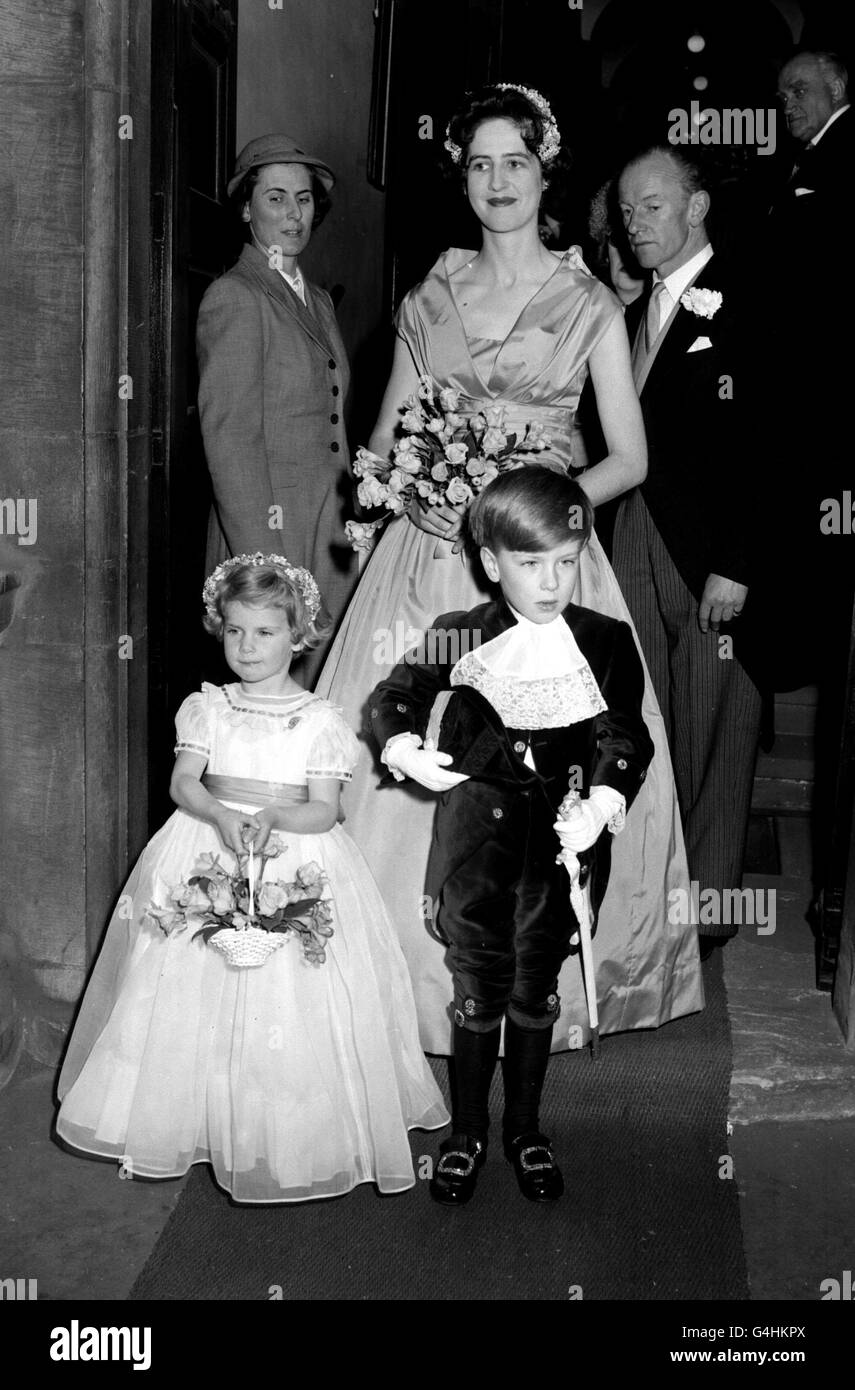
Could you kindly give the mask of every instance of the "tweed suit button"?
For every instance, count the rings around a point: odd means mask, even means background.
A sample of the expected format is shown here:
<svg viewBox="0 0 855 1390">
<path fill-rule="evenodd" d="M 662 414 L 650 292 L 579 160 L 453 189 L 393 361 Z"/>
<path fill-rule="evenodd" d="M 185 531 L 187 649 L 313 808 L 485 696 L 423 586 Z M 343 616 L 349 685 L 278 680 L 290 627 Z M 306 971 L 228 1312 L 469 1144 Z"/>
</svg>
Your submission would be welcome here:
<svg viewBox="0 0 855 1390">
<path fill-rule="evenodd" d="M 370 710 L 371 717 L 376 719 L 379 714 L 379 710 L 376 706 Z"/>
<path fill-rule="evenodd" d="M 334 453 L 339 452 L 340 446 L 338 442 L 335 441 L 330 444 L 330 450 Z"/>
<path fill-rule="evenodd" d="M 336 363 L 334 359 L 329 359 L 328 365 L 331 370 L 336 370 Z"/>
<path fill-rule="evenodd" d="M 628 765 L 626 760 L 621 758 L 622 759 L 618 759 L 617 766 L 620 770 L 626 770 Z"/>
<path fill-rule="evenodd" d="M 492 816 L 497 820 L 503 819 L 504 813 L 502 809 L 498 807 L 494 807 L 492 810 Z"/>
<path fill-rule="evenodd" d="M 340 393 L 340 389 L 337 384 L 332 387 L 332 396 L 337 397 Z"/>
<path fill-rule="evenodd" d="M 520 754 L 524 754 L 526 745 L 523 740 L 519 740 L 513 744 L 515 753 Z"/>
<path fill-rule="evenodd" d="M 337 413 L 332 413 L 330 416 L 330 423 L 335 424 L 339 423 L 339 417 Z"/>
<path fill-rule="evenodd" d="M 402 713 L 407 713 L 407 706 L 402 703 L 397 703 L 396 708 L 397 712 Z"/>
</svg>

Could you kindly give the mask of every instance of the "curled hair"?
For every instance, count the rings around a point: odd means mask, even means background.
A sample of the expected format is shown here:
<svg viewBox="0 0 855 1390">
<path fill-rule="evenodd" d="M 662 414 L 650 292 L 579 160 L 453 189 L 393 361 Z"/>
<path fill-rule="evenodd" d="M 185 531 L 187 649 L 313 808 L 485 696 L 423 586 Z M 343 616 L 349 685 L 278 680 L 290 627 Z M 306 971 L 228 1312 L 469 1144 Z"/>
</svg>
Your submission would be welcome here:
<svg viewBox="0 0 855 1390">
<path fill-rule="evenodd" d="M 203 624 L 207 631 L 222 642 L 226 618 L 226 606 L 237 601 L 248 606 L 260 608 L 266 607 L 282 609 L 286 615 L 293 645 L 307 651 L 319 645 L 332 632 L 332 624 L 323 605 L 314 621 L 310 617 L 305 600 L 297 584 L 275 566 L 267 564 L 258 565 L 242 564 L 231 569 L 217 585 L 214 605 L 215 613 L 204 616 Z"/>
<path fill-rule="evenodd" d="M 463 151 L 459 166 L 448 156 L 448 163 L 456 174 L 466 169 L 471 143 L 480 125 L 489 120 L 502 119 L 509 121 L 517 127 L 527 150 L 539 158 L 538 151 L 544 140 L 546 129 L 546 122 L 534 103 L 522 92 L 514 88 L 503 88 L 493 85 L 487 85 L 472 93 L 467 93 L 463 103 L 451 118 L 448 129 L 449 139 Z M 552 169 L 554 158 L 542 165 L 545 171 Z"/>
<path fill-rule="evenodd" d="M 329 194 L 310 164 L 305 166 L 310 176 L 311 190 L 314 202 L 313 231 L 321 224 L 331 209 L 332 203 Z M 253 190 L 257 184 L 262 171 L 267 165 L 263 165 L 249 170 L 243 177 L 232 195 L 231 201 L 240 216 L 245 204 L 251 201 Z"/>
<path fill-rule="evenodd" d="M 616 249 L 626 273 L 633 279 L 643 279 L 646 273 L 640 266 L 628 242 L 618 199 L 617 175 L 600 186 L 590 202 L 587 231 L 593 248 L 592 264 L 595 271 L 609 286 L 612 282 L 608 250 L 610 244 Z"/>
<path fill-rule="evenodd" d="M 579 540 L 585 545 L 590 537 L 593 524 L 593 507 L 585 492 L 570 475 L 535 463 L 504 473 L 487 485 L 470 506 L 467 518 L 469 533 L 476 546 L 496 550 L 535 552 L 551 549 L 569 540 Z"/>
<path fill-rule="evenodd" d="M 598 259 L 602 262 L 606 257 L 607 242 L 613 238 L 613 229 L 610 204 L 611 194 L 611 180 L 601 186 L 594 195 L 589 206 L 588 234 L 596 249 Z"/>
</svg>

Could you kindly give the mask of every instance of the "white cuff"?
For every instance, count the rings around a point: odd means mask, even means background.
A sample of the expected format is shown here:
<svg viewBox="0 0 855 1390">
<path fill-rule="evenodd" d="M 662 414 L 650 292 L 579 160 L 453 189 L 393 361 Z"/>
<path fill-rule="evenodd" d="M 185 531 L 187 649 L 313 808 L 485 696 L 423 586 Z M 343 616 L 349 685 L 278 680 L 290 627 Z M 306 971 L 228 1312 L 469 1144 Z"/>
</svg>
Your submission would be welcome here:
<svg viewBox="0 0 855 1390">
<path fill-rule="evenodd" d="M 395 745 L 406 740 L 418 749 L 422 746 L 422 738 L 414 733 L 405 731 L 392 736 L 387 741 L 381 754 L 381 763 L 388 767 L 396 781 L 400 782 L 406 780 L 405 775 L 398 770 L 394 763 L 390 762 L 388 755 Z"/>
<path fill-rule="evenodd" d="M 607 827 L 612 834 L 620 833 L 624 826 L 626 814 L 626 798 L 614 789 L 605 785 L 596 785 L 590 789 L 589 800 L 595 803 L 606 818 Z"/>
</svg>

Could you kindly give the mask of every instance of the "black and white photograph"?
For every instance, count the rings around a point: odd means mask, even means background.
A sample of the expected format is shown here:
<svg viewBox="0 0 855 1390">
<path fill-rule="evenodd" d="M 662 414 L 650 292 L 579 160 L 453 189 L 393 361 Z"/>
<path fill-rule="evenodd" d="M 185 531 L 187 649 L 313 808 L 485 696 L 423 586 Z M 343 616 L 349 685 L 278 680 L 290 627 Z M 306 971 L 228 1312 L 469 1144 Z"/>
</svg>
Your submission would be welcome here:
<svg viewBox="0 0 855 1390">
<path fill-rule="evenodd" d="M 847 1353 L 845 1312 L 805 1306 L 855 1301 L 855 472 L 852 447 L 852 10 L 839 0 L 0 0 L 3 306 L 0 329 L 0 1302 L 26 1368 L 225 1372 L 238 1323 L 215 1336 L 189 1304 L 264 1303 L 245 1328 L 261 1357 L 296 1327 L 273 1303 L 565 1303 L 553 1328 L 584 1366 L 652 1372 L 683 1362 L 830 1367 Z"/>
</svg>

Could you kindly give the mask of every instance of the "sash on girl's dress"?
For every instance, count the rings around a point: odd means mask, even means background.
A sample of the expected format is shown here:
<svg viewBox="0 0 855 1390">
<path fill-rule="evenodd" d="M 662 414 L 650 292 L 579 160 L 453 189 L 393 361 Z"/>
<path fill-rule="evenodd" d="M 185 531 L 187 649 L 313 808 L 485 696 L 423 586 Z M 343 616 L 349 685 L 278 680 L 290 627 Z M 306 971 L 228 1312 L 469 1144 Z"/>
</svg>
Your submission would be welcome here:
<svg viewBox="0 0 855 1390">
<path fill-rule="evenodd" d="M 260 780 L 205 773 L 201 779 L 202 785 L 219 800 L 262 805 L 287 804 L 299 804 L 308 800 L 308 787 L 304 785 L 270 782 Z"/>
</svg>

